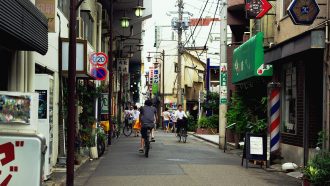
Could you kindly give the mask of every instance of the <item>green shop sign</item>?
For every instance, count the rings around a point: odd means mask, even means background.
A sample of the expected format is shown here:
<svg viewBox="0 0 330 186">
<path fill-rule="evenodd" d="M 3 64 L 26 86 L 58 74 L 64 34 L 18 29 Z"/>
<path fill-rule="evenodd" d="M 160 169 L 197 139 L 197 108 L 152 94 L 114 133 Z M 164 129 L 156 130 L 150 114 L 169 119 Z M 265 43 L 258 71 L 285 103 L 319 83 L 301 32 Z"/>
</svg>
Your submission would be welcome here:
<svg viewBox="0 0 330 186">
<path fill-rule="evenodd" d="M 259 32 L 254 36 L 240 46 L 234 50 L 232 74 L 232 81 L 234 84 L 252 77 L 265 76 L 272 76 L 273 70 L 271 65 L 264 65 L 264 60 L 263 37 L 263 32 Z"/>
</svg>

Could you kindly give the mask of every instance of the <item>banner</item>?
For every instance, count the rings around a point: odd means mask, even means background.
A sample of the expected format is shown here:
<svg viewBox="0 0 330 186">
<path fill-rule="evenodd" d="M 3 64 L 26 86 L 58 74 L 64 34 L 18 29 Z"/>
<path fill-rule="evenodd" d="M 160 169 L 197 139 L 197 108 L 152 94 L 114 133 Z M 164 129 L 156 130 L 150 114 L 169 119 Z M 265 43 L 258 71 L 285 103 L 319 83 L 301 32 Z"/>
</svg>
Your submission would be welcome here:
<svg viewBox="0 0 330 186">
<path fill-rule="evenodd" d="M 159 76 L 159 69 L 157 68 L 153 70 L 155 71 L 153 73 L 152 88 L 152 92 L 153 94 L 157 94 L 158 92 Z"/>
<path fill-rule="evenodd" d="M 48 32 L 55 32 L 55 11 L 56 9 L 55 4 L 55 0 L 35 0 L 35 6 L 44 14 L 48 21 Z"/>
</svg>

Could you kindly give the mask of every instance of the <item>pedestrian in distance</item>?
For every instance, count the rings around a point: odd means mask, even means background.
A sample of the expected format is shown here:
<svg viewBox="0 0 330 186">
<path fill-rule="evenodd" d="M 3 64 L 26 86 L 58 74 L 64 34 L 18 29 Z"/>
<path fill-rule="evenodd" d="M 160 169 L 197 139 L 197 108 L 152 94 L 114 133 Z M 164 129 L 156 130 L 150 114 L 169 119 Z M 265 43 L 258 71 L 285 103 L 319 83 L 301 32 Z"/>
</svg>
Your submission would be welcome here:
<svg viewBox="0 0 330 186">
<path fill-rule="evenodd" d="M 133 116 L 133 122 L 134 126 L 137 122 L 140 122 L 139 118 L 140 112 L 137 107 L 138 106 L 134 105 L 132 114 Z M 138 128 L 136 128 L 134 129 L 135 137 L 138 137 L 139 135 L 140 129 Z"/>
<path fill-rule="evenodd" d="M 171 130 L 173 134 L 174 132 L 176 127 L 177 119 L 175 115 L 176 111 L 172 110 L 171 113 L 171 124 L 172 122 Z"/>
<path fill-rule="evenodd" d="M 152 102 L 150 100 L 146 100 L 145 103 L 145 104 L 142 108 L 141 106 L 140 115 L 140 120 L 142 124 L 141 131 L 141 136 L 140 147 L 139 152 L 143 152 L 144 146 L 144 140 L 147 136 L 148 130 L 151 130 L 151 140 L 152 142 L 156 141 L 154 139 L 153 129 L 154 131 L 155 124 L 158 118 L 157 117 L 157 110 L 156 108 L 152 106 Z"/>
<path fill-rule="evenodd" d="M 171 117 L 169 112 L 167 107 L 166 109 L 165 107 L 165 111 L 162 113 L 163 117 L 164 130 L 165 132 L 169 132 L 169 131 L 170 125 L 169 127 L 170 117 Z"/>
</svg>

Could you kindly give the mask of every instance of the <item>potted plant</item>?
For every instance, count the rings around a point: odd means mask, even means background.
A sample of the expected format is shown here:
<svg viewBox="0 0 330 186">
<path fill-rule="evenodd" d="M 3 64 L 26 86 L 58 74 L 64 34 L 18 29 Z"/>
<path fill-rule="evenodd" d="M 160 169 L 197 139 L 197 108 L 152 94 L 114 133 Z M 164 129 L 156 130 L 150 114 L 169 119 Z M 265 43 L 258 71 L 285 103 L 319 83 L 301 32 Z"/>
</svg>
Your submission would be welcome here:
<svg viewBox="0 0 330 186">
<path fill-rule="evenodd" d="M 316 149 L 317 151 L 315 155 L 311 158 L 306 167 L 303 168 L 303 178 L 302 176 L 304 186 L 315 185 L 315 186 L 320 185 L 330 185 L 330 152 L 326 151 L 319 147 L 323 147 L 323 142 L 327 139 L 326 135 L 324 131 L 320 131 L 318 134 L 318 140 Z"/>
<path fill-rule="evenodd" d="M 90 158 L 94 158 L 92 159 L 98 158 L 98 154 L 96 144 L 96 135 L 97 134 L 93 133 L 92 127 L 87 127 L 89 128 L 83 128 L 79 131 L 81 131 L 81 136 L 82 146 L 88 147 L 89 151 L 89 154 Z"/>
<path fill-rule="evenodd" d="M 317 186 L 320 185 L 330 185 L 330 153 L 328 152 L 320 151 L 322 152 L 319 152 L 309 161 L 307 166 L 303 169 L 303 184 L 304 186 L 313 185 Z"/>
</svg>

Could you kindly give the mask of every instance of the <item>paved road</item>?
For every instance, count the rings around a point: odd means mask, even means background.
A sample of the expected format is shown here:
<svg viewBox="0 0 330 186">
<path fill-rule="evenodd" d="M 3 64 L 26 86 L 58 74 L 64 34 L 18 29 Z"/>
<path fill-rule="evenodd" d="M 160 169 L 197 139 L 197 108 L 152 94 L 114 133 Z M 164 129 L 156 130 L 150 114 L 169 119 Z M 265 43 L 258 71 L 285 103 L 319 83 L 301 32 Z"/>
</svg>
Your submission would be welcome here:
<svg viewBox="0 0 330 186">
<path fill-rule="evenodd" d="M 245 169 L 240 166 L 240 158 L 235 154 L 225 154 L 215 146 L 189 135 L 187 144 L 177 142 L 174 134 L 169 134 L 158 132 L 156 135 L 156 142 L 152 144 L 152 148 L 150 152 L 149 158 L 145 158 L 143 154 L 138 153 L 138 146 L 139 138 L 123 136 L 111 146 L 108 152 L 98 160 L 91 161 L 81 168 L 75 180 L 75 185 L 80 186 L 110 186 L 135 185 L 139 186 L 178 185 L 196 186 L 213 185 L 247 185 L 251 186 L 280 185 L 300 185 L 300 182 L 295 179 L 278 172 L 268 172 L 259 168 L 253 168 Z"/>
</svg>

